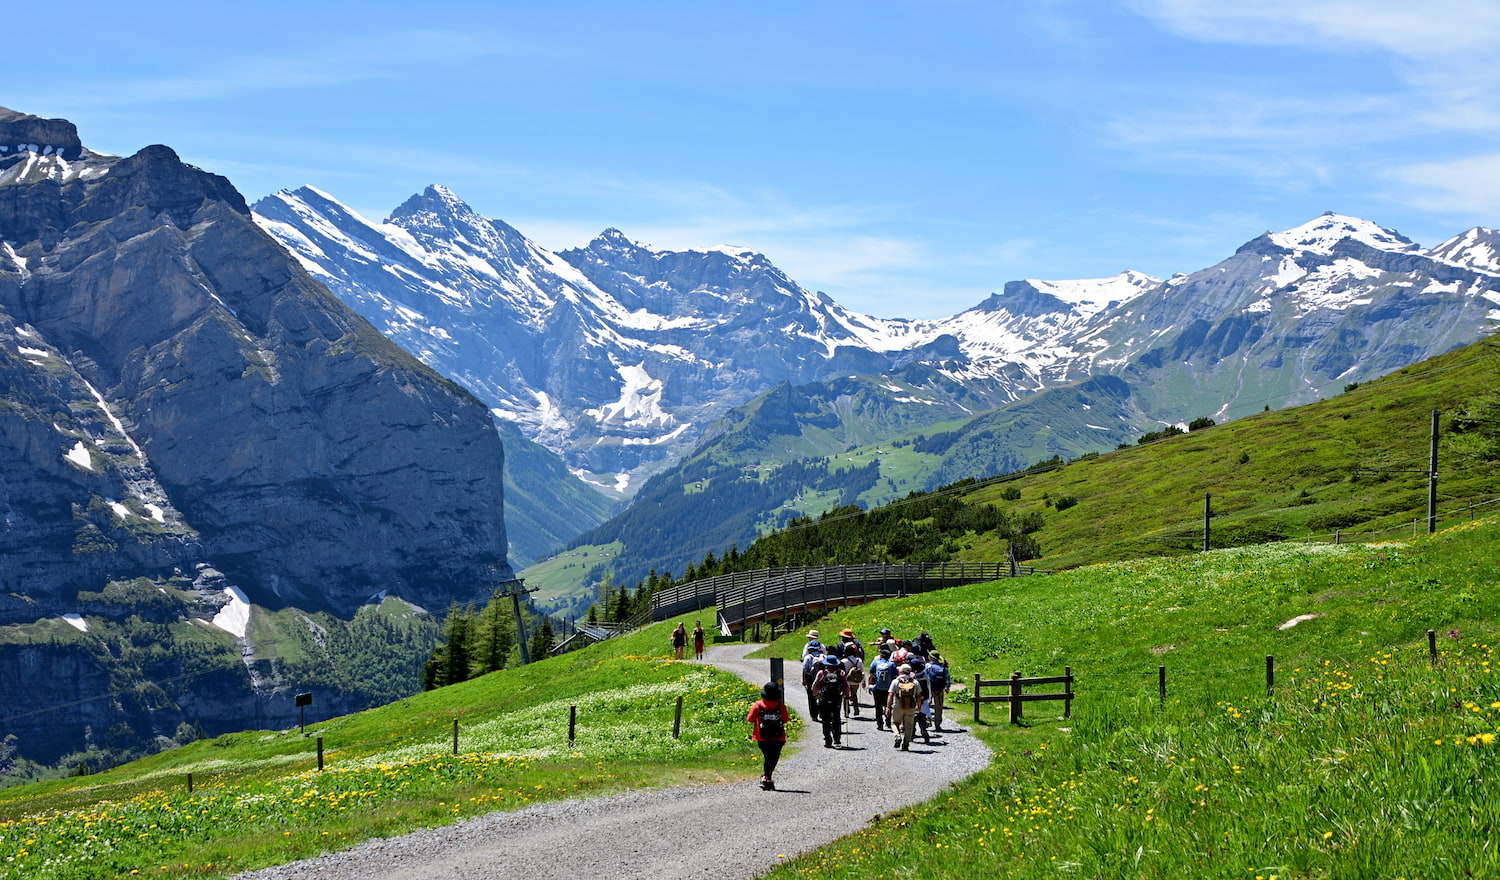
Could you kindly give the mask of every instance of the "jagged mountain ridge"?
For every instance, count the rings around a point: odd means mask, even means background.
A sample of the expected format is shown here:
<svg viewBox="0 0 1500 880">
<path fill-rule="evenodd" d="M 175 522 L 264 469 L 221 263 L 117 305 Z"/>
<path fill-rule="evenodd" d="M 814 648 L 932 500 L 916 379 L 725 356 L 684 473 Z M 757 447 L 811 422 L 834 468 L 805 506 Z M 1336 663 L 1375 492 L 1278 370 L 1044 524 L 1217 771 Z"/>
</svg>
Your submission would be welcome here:
<svg viewBox="0 0 1500 880">
<path fill-rule="evenodd" d="M 1310 398 L 1360 363 L 1380 371 L 1473 340 L 1495 303 L 1497 252 L 1490 231 L 1475 229 L 1429 251 L 1368 221 L 1330 214 L 1290 231 L 1262 235 L 1213 268 L 1163 281 L 1136 272 L 1084 281 L 1014 281 L 972 309 L 943 320 L 913 321 L 859 315 L 800 287 L 762 255 L 736 247 L 677 252 L 649 248 L 610 228 L 585 247 L 550 254 L 501 221 L 484 219 L 442 187 L 432 187 L 399 207 L 384 224 L 372 224 L 317 190 L 283 191 L 256 203 L 258 219 L 339 295 L 424 360 L 489 401 L 495 414 L 564 458 L 576 473 L 629 490 L 633 481 L 686 453 L 715 418 L 785 380 L 798 384 L 858 375 L 877 376 L 921 365 L 922 382 L 880 382 L 896 403 L 907 403 L 931 422 L 977 413 L 1054 385 L 1103 374 L 1144 376 L 1202 346 L 1217 365 L 1247 345 L 1242 376 L 1203 382 L 1191 399 L 1144 398 L 1144 410 L 1174 420 L 1235 383 L 1287 404 Z M 1354 327 L 1410 318 L 1416 308 L 1448 315 L 1451 324 L 1426 348 L 1370 338 Z M 1272 382 L 1245 383 L 1243 373 L 1275 362 L 1271 340 L 1295 348 L 1313 338 L 1325 339 L 1323 356 L 1293 359 L 1297 369 Z M 1208 407 L 1222 416 L 1234 394 Z M 1339 366 L 1339 345 L 1350 351 Z"/>
<path fill-rule="evenodd" d="M 879 374 L 915 363 L 937 364 L 932 393 L 911 400 L 951 418 L 969 411 L 943 401 L 959 392 L 984 409 L 1043 387 L 1049 340 L 1103 309 L 1137 295 L 1157 281 L 1136 272 L 1094 282 L 1020 282 L 971 311 L 944 321 L 884 320 L 848 311 L 823 295 L 805 291 L 758 252 L 727 247 L 678 252 L 649 248 L 610 228 L 585 247 L 551 255 L 502 222 L 480 217 L 448 190 L 434 186 L 400 206 L 383 224 L 370 223 L 328 195 L 308 187 L 273 194 L 254 205 L 258 220 L 338 295 L 397 341 L 489 402 L 496 417 L 514 422 L 531 438 L 562 456 L 572 469 L 592 482 L 630 493 L 643 476 L 686 453 L 711 421 L 782 381 L 801 383 L 854 374 Z"/>
<path fill-rule="evenodd" d="M 1490 269 L 1495 237 L 1487 229 L 1472 230 L 1428 252 L 1392 232 L 1353 218 L 1326 215 L 1291 231 L 1260 236 L 1215 267 L 1175 278 L 1092 311 L 1062 315 L 1063 333 L 1032 345 L 1028 375 L 1039 375 L 1047 389 L 932 434 L 916 434 L 917 447 L 938 457 L 924 464 L 925 488 L 1016 469 L 1056 455 L 1066 458 L 1111 448 L 1165 422 L 1181 425 L 1198 416 L 1229 417 L 1304 402 L 1482 337 L 1497 314 L 1500 280 Z M 741 409 L 677 467 L 658 474 L 641 493 L 642 510 L 631 509 L 580 537 L 579 543 L 625 541 L 627 548 L 617 559 L 617 577 L 628 582 L 652 567 L 677 570 L 704 552 L 685 535 L 664 526 L 662 511 L 677 493 L 701 482 L 694 508 L 708 513 L 725 506 L 713 494 L 733 495 L 732 516 L 740 530 L 727 531 L 698 513 L 693 528 L 725 538 L 715 550 L 754 539 L 744 523 L 776 524 L 798 509 L 792 497 L 772 499 L 760 510 L 743 511 L 743 493 L 702 476 L 705 461 L 734 482 L 741 467 L 768 460 L 784 460 L 787 450 L 806 457 L 829 456 L 872 441 L 861 422 L 873 420 L 892 426 L 891 408 L 874 404 L 873 390 L 901 393 L 915 373 L 944 386 L 959 379 L 963 364 L 909 364 L 903 371 L 803 385 L 782 404 L 774 392 Z M 1064 311 L 1034 283 L 1017 283 L 985 305 L 1006 314 L 1047 315 Z M 874 504 L 899 496 L 907 487 L 881 479 L 862 490 L 861 501 Z M 887 441 L 921 425 L 911 422 L 888 430 Z M 909 462 L 891 472 L 913 479 Z"/>
<path fill-rule="evenodd" d="M 434 608 L 479 599 L 512 574 L 505 556 L 501 445 L 482 403 L 386 339 L 313 280 L 251 218 L 247 203 L 226 179 L 185 164 L 166 146 L 150 146 L 127 158 L 84 149 L 71 123 L 0 110 L 0 440 L 0 680 L 8 730 L 21 736 L 21 754 L 49 759 L 88 746 L 140 748 L 187 720 L 218 732 L 255 723 L 291 698 L 278 670 L 284 643 L 263 656 L 251 604 L 348 617 L 387 594 Z M 173 684 L 136 687 L 145 671 L 125 658 L 139 627 L 155 627 L 151 676 Z M 185 676 L 179 662 L 202 662 L 208 655 L 233 659 L 209 677 Z M 347 707 L 349 687 L 329 686 L 322 705 Z"/>
<path fill-rule="evenodd" d="M 1484 334 L 1500 300 L 1494 232 L 1473 229 L 1429 251 L 1371 222 L 1330 213 L 1291 230 L 1259 236 L 1217 265 L 1162 281 L 1133 271 L 1107 279 L 1011 282 L 977 306 L 943 320 L 917 321 L 859 315 L 797 285 L 759 253 L 727 247 L 673 253 L 645 246 L 610 228 L 587 246 L 550 255 L 501 222 L 482 219 L 448 191 L 432 187 L 382 224 L 370 224 L 317 191 L 281 192 L 256 204 L 261 222 L 340 295 L 434 367 L 466 383 L 529 436 L 561 455 L 577 473 L 628 494 L 652 472 L 674 481 L 672 463 L 724 441 L 737 449 L 707 454 L 723 463 L 751 464 L 744 454 L 825 456 L 871 439 L 875 430 L 896 434 L 985 414 L 1045 390 L 1112 375 L 1127 381 L 1113 416 L 1102 425 L 1087 420 L 1029 443 L 1015 432 L 1035 419 L 1004 417 L 1006 429 L 974 425 L 944 432 L 953 445 L 928 476 L 941 482 L 986 462 L 1013 465 L 1023 449 L 1076 456 L 1093 436 L 1101 450 L 1154 427 L 1207 415 L 1222 419 L 1268 405 L 1289 406 L 1471 341 Z M 802 388 L 773 436 L 751 438 L 757 419 L 717 422 L 784 381 Z M 412 265 L 426 266 L 442 296 L 424 291 L 421 279 L 350 252 L 339 239 L 404 246 Z M 437 348 L 430 339 L 484 337 L 482 357 Z M 476 259 L 489 267 L 484 292 L 467 291 L 460 282 Z M 667 549 L 641 548 L 655 560 Z"/>
</svg>

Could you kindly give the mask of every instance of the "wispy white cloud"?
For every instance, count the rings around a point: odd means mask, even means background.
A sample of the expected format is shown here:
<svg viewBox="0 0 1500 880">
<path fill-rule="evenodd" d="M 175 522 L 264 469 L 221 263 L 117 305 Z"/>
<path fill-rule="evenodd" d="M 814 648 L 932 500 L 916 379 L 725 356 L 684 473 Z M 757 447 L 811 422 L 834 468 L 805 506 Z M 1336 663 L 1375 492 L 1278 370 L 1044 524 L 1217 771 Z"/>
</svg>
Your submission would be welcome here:
<svg viewBox="0 0 1500 880">
<path fill-rule="evenodd" d="M 1183 35 L 1195 39 L 1237 43 L 1310 46 L 1321 49 L 1373 48 L 1410 58 L 1428 60 L 1446 60 L 1469 51 L 1490 52 L 1500 36 L 1500 5 L 1472 0 L 1425 0 L 1421 4 L 1402 0 L 1263 0 L 1242 4 L 1226 3 L 1221 0 L 1136 0 L 1135 9 Z"/>
<path fill-rule="evenodd" d="M 1211 0 L 1133 0 L 1130 7 L 1171 34 L 1196 42 L 1284 48 L 1327 60 L 1322 76 L 1244 73 L 1242 82 L 1229 72 L 1188 85 L 1154 101 L 1132 100 L 1110 117 L 1105 129 L 1115 146 L 1158 168 L 1230 174 L 1279 192 L 1394 186 L 1384 197 L 1421 208 L 1495 208 L 1484 174 L 1495 170 L 1484 143 L 1500 133 L 1500 67 L 1487 61 L 1500 41 L 1500 4 L 1467 0 L 1432 0 L 1419 4 L 1398 0 L 1266 0 L 1242 5 Z M 1441 162 L 1417 161 L 1437 150 L 1450 156 L 1470 150 L 1478 155 Z"/>
<path fill-rule="evenodd" d="M 318 46 L 315 51 L 228 55 L 161 77 L 115 77 L 72 82 L 61 76 L 39 85 L 35 99 L 40 105 L 116 109 L 124 107 L 221 99 L 258 92 L 325 87 L 395 78 L 413 65 L 450 64 L 495 55 L 541 51 L 535 46 L 523 48 L 500 35 L 438 30 L 414 30 L 343 39 Z"/>
<path fill-rule="evenodd" d="M 1419 163 L 1395 169 L 1390 175 L 1403 200 L 1434 211 L 1473 215 L 1500 216 L 1500 153 L 1442 161 Z"/>
</svg>

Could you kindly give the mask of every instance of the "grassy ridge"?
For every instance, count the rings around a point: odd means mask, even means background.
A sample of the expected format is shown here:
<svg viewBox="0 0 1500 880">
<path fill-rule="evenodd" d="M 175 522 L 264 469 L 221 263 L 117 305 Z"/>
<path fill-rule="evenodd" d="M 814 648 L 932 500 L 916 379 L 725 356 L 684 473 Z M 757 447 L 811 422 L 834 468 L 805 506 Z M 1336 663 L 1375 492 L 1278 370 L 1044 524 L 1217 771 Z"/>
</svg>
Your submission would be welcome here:
<svg viewBox="0 0 1500 880">
<path fill-rule="evenodd" d="M 950 715 L 997 750 L 991 767 L 926 805 L 881 818 L 867 830 L 777 869 L 775 877 L 864 878 L 877 871 L 908 877 L 1350 878 L 1500 876 L 1500 660 L 1496 648 L 1500 603 L 1500 522 L 1490 519 L 1452 526 L 1434 537 L 1375 545 L 1263 545 L 1178 558 L 1093 566 L 1049 577 L 968 587 L 854 608 L 819 622 L 822 629 L 929 631 L 953 664 L 959 679 L 1058 674 L 1072 665 L 1079 695 L 1069 720 L 1055 703 L 1028 704 L 1026 726 L 1010 727 L 1000 705 L 982 706 L 983 724 L 972 724 L 972 704 L 959 702 Z M 1428 663 L 1427 629 L 1439 632 L 1440 664 Z M 1275 696 L 1266 695 L 1265 656 L 1275 657 Z M 768 650 L 791 656 L 802 640 L 793 634 Z M 1157 666 L 1168 667 L 1168 698 L 1157 699 Z"/>
<path fill-rule="evenodd" d="M 359 841 L 538 802 L 652 786 L 699 783 L 755 775 L 759 760 L 745 740 L 744 714 L 756 690 L 728 673 L 668 660 L 667 628 L 660 626 L 586 650 L 404 699 L 381 708 L 316 724 L 302 738 L 297 731 L 245 731 L 191 744 L 101 774 L 0 790 L 0 878 L 78 880 L 127 876 L 135 871 L 161 877 L 214 877 L 345 847 Z M 685 698 L 681 739 L 670 738 L 675 699 Z M 578 706 L 578 739 L 569 745 L 567 729 L 570 705 Z M 313 735 L 324 738 L 326 770 L 317 771 Z M 461 755 L 452 754 L 453 721 L 459 721 Z M 194 792 L 185 790 L 189 772 L 194 775 Z"/>
<path fill-rule="evenodd" d="M 1431 410 L 1448 413 L 1495 386 L 1500 363 L 1493 347 L 1482 342 L 1396 372 L 1330 399 L 1291 410 L 1266 412 L 1143 446 L 1128 448 L 971 492 L 967 497 L 972 503 L 996 503 L 1009 510 L 1042 512 L 1046 524 L 1036 535 L 1043 551 L 1040 567 L 1064 568 L 1094 562 L 1189 552 L 1201 546 L 1203 495 L 1212 495 L 1214 546 L 1284 539 L 1331 540 L 1335 530 L 1389 536 L 1425 513 L 1429 451 Z M 1496 466 L 1475 466 L 1449 454 L 1444 446 L 1438 460 L 1440 508 L 1452 513 L 1473 501 L 1492 500 L 1500 491 Z M 961 555 L 968 559 L 1003 559 L 1004 543 L 978 536 Z M 1078 499 L 1076 506 L 1057 511 L 1053 501 L 1066 496 Z M 1020 502 L 1005 501 L 1002 491 L 1020 489 Z"/>
</svg>

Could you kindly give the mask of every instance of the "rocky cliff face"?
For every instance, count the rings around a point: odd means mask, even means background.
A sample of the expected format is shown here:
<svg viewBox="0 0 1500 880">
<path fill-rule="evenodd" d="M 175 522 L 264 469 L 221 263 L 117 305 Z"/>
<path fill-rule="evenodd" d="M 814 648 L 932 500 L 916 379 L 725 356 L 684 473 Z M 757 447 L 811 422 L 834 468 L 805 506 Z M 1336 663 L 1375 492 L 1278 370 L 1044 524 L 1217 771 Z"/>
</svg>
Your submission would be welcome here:
<svg viewBox="0 0 1500 880">
<path fill-rule="evenodd" d="M 312 279 L 252 221 L 246 203 L 225 179 L 184 164 L 165 146 L 151 146 L 128 158 L 100 156 L 81 147 L 71 124 L 0 112 L 0 211 L 0 568 L 0 624 L 23 624 L 83 608 L 82 594 L 119 580 L 193 578 L 197 565 L 211 564 L 256 605 L 324 610 L 346 618 L 374 597 L 390 594 L 430 608 L 482 598 L 511 574 L 505 556 L 500 443 L 483 404 L 389 342 Z"/>
</svg>

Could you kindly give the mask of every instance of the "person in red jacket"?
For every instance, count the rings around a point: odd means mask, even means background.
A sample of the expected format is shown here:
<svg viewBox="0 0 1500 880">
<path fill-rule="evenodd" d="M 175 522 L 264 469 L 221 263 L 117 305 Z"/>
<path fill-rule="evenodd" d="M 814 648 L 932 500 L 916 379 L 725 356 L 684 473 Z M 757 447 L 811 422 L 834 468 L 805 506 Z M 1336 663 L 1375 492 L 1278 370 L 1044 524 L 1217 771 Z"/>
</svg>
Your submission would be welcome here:
<svg viewBox="0 0 1500 880">
<path fill-rule="evenodd" d="M 775 790 L 773 775 L 786 739 L 786 732 L 790 719 L 790 713 L 783 701 L 781 686 L 773 682 L 768 682 L 762 687 L 761 698 L 752 705 L 746 720 L 751 726 L 751 738 L 758 744 L 763 756 L 763 774 L 760 784 L 763 790 Z"/>
</svg>

